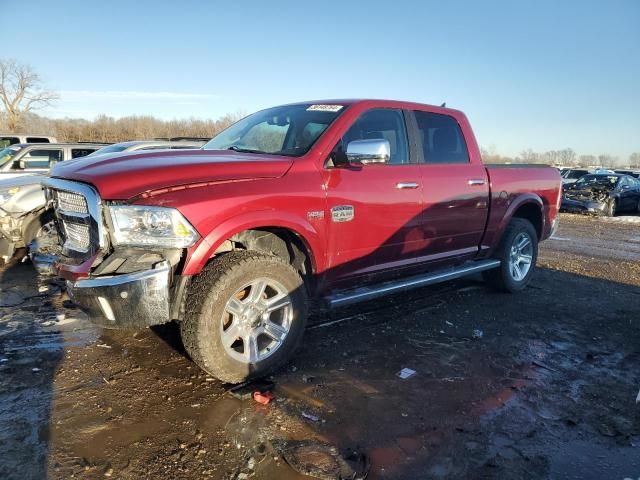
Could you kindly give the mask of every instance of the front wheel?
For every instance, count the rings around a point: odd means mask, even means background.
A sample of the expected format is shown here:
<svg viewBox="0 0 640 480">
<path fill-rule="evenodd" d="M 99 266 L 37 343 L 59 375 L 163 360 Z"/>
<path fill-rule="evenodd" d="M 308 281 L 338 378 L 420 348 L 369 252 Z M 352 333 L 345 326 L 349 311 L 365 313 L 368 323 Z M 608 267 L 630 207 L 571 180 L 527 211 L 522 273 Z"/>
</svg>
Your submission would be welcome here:
<svg viewBox="0 0 640 480">
<path fill-rule="evenodd" d="M 237 251 L 226 254 L 215 260 L 191 282 L 187 299 L 185 317 L 181 323 L 181 335 L 185 349 L 199 367 L 224 382 L 239 383 L 248 379 L 265 375 L 287 361 L 291 356 L 300 342 L 306 325 L 307 309 L 307 296 L 301 275 L 289 264 L 276 256 L 250 251 Z"/>
<path fill-rule="evenodd" d="M 510 292 L 522 291 L 528 284 L 535 268 L 538 252 L 538 240 L 536 232 L 532 224 L 527 220 L 519 218 L 514 218 L 506 229 L 496 252 L 495 257 L 501 260 L 501 264 L 499 268 L 483 272 L 483 277 L 488 284 L 499 291 Z"/>
</svg>

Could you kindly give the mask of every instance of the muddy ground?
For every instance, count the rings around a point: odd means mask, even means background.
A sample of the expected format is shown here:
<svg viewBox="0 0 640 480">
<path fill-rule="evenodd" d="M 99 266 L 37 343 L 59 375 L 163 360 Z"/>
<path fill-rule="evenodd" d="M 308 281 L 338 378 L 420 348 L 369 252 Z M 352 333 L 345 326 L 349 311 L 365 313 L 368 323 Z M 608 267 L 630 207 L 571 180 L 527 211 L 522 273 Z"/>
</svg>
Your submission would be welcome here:
<svg viewBox="0 0 640 480">
<path fill-rule="evenodd" d="M 83 478 L 241 479 L 246 478 L 302 479 L 279 455 L 296 441 L 306 439 L 366 453 L 371 463 L 370 479 L 479 478 L 623 479 L 640 477 L 640 404 L 636 404 L 640 381 L 640 224 L 564 215 L 559 232 L 541 247 L 539 266 L 532 285 L 521 295 L 493 294 L 477 278 L 421 289 L 312 320 L 337 323 L 309 328 L 303 348 L 283 371 L 274 376 L 276 400 L 267 406 L 229 396 L 226 386 L 202 373 L 186 357 L 173 325 L 136 333 L 96 329 L 69 304 L 58 286 L 37 277 L 29 262 L 8 264 L 0 273 L 0 479 Z M 406 366 L 418 372 L 404 381 L 395 374 Z"/>
</svg>

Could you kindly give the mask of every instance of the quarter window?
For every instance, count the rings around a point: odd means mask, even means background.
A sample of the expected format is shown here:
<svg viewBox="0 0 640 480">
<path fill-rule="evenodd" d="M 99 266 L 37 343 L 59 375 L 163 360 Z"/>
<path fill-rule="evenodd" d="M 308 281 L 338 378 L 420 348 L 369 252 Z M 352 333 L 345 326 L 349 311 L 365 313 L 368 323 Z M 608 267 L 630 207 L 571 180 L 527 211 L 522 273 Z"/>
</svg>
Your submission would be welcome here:
<svg viewBox="0 0 640 480">
<path fill-rule="evenodd" d="M 72 149 L 71 152 L 71 158 L 78 158 L 86 156 L 95 151 L 97 149 L 92 149 L 84 148 L 82 149 Z"/>
<path fill-rule="evenodd" d="M 421 111 L 414 111 L 423 151 L 424 161 L 428 163 L 438 164 L 443 163 L 469 163 L 467 147 L 458 122 L 452 116 Z"/>
<path fill-rule="evenodd" d="M 341 143 L 341 147 L 345 152 L 349 142 L 356 140 L 373 139 L 383 139 L 388 141 L 390 145 L 390 164 L 401 164 L 409 162 L 408 143 L 403 113 L 399 110 L 391 109 L 372 109 L 362 114 L 349 129 L 342 138 Z"/>
</svg>

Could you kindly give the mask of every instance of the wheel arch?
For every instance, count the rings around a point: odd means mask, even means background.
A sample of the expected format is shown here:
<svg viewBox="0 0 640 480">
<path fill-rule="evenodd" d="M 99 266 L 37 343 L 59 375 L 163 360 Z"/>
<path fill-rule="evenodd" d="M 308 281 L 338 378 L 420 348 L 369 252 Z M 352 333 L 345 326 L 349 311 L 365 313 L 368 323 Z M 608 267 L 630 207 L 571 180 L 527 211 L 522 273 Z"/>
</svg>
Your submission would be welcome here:
<svg viewBox="0 0 640 480">
<path fill-rule="evenodd" d="M 199 242 L 187 256 L 182 273 L 186 275 L 197 275 L 209 261 L 217 255 L 237 249 L 247 249 L 271 253 L 283 258 L 299 269 L 304 276 L 310 278 L 324 266 L 318 263 L 322 258 L 320 235 L 310 223 L 286 212 L 263 211 L 246 214 L 232 218 L 218 226 Z"/>
<path fill-rule="evenodd" d="M 513 218 L 522 218 L 531 222 L 536 232 L 539 241 L 543 239 L 545 232 L 546 219 L 545 218 L 545 210 L 543 200 L 537 195 L 530 193 L 518 197 L 511 203 L 504 216 L 500 225 L 497 240 L 501 239 L 507 227 Z"/>
</svg>

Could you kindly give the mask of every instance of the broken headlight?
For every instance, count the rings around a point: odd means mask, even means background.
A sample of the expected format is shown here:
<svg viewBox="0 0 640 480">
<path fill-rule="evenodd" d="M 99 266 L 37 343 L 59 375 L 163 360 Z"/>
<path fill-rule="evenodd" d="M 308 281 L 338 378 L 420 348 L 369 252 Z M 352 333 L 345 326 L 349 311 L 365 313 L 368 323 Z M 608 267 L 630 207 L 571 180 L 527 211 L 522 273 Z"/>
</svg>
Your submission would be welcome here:
<svg viewBox="0 0 640 480">
<path fill-rule="evenodd" d="M 111 205 L 109 209 L 113 225 L 113 242 L 118 245 L 145 246 L 168 248 L 186 248 L 195 244 L 199 237 L 197 232 L 178 210 L 166 207 L 127 205 Z"/>
</svg>

